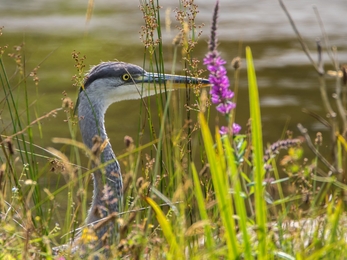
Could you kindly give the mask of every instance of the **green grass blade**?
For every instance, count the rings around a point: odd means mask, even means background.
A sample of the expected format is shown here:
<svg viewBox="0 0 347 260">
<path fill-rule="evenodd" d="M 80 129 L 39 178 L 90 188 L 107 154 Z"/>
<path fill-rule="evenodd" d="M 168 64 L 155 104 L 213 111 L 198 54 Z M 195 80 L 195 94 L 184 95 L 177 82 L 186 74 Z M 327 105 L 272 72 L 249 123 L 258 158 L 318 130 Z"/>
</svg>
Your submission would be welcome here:
<svg viewBox="0 0 347 260">
<path fill-rule="evenodd" d="M 197 172 L 194 163 L 191 163 L 191 166 L 194 183 L 194 188 L 195 192 L 194 192 L 197 202 L 200 214 L 202 220 L 209 220 L 208 217 L 205 206 L 205 203 L 203 193 L 201 189 L 198 173 Z M 211 229 L 209 225 L 205 225 L 204 229 L 205 233 L 206 245 L 208 252 L 212 252 L 214 245 L 213 237 L 212 234 Z"/>
<path fill-rule="evenodd" d="M 220 213 L 221 218 L 225 229 L 225 236 L 228 252 L 228 259 L 236 259 L 238 256 L 238 244 L 236 236 L 235 222 L 233 216 L 234 214 L 232 206 L 232 201 L 228 191 L 229 191 L 229 187 L 228 182 L 225 181 L 227 173 L 225 171 L 223 172 L 221 165 L 222 165 L 221 160 L 225 160 L 220 155 L 216 154 L 211 134 L 203 113 L 199 113 L 199 118 L 205 150 L 209 163 L 217 202 Z"/>
<path fill-rule="evenodd" d="M 173 232 L 170 224 L 162 211 L 155 201 L 153 200 L 149 197 L 145 197 L 146 202 L 149 204 L 154 211 L 156 215 L 156 218 L 160 225 L 164 235 L 167 241 L 170 246 L 170 251 L 176 254 L 177 255 L 179 255 L 177 242 L 176 238 Z"/>
<path fill-rule="evenodd" d="M 240 178 L 237 167 L 232 147 L 229 139 L 224 137 L 223 142 L 225 149 L 225 153 L 226 155 L 228 168 L 230 173 L 231 181 L 235 193 L 234 197 L 234 201 L 238 217 L 239 217 L 239 227 L 241 231 L 244 250 L 244 259 L 253 259 L 251 248 L 251 241 L 248 233 L 247 226 L 247 214 L 245 204 L 246 203 L 245 199 L 242 195 L 241 185 Z"/>
<path fill-rule="evenodd" d="M 258 228 L 258 238 L 259 242 L 258 247 L 258 259 L 267 259 L 267 254 L 266 233 L 267 211 L 265 202 L 264 197 L 264 187 L 262 183 L 264 178 L 265 173 L 263 165 L 263 153 L 262 130 L 260 107 L 258 89 L 252 55 L 250 47 L 246 47 L 247 72 L 248 76 L 249 94 L 250 111 L 252 135 L 253 159 L 254 174 L 255 184 L 255 203 L 256 221 Z"/>
</svg>

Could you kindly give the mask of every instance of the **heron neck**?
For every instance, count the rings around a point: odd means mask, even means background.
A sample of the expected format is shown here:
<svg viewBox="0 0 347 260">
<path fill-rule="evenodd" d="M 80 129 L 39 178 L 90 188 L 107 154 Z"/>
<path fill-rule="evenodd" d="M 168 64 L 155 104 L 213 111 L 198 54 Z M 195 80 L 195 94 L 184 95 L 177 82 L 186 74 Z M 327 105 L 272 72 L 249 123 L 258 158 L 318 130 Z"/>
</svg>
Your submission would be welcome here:
<svg viewBox="0 0 347 260">
<path fill-rule="evenodd" d="M 93 172 L 94 180 L 94 191 L 92 205 L 87 219 L 87 223 L 91 223 L 101 218 L 105 217 L 111 213 L 119 211 L 119 206 L 122 195 L 122 180 L 120 168 L 110 143 L 107 143 L 100 156 L 101 164 L 109 163 L 105 166 Z M 78 108 L 79 123 L 83 142 L 90 150 L 93 146 L 93 137 L 99 136 L 103 142 L 108 140 L 104 123 L 104 116 L 107 108 L 101 103 L 97 101 L 89 100 L 80 94 L 80 98 Z M 99 166 L 94 164 L 94 167 Z"/>
</svg>

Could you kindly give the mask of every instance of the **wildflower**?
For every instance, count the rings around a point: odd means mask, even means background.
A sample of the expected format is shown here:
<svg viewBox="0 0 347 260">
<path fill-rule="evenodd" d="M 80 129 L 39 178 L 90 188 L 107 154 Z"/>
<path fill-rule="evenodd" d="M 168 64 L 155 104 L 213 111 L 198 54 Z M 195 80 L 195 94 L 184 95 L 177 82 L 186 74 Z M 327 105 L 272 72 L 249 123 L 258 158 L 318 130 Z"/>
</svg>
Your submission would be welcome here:
<svg viewBox="0 0 347 260">
<path fill-rule="evenodd" d="M 83 228 L 81 236 L 81 241 L 84 241 L 81 243 L 86 244 L 92 242 L 94 242 L 98 240 L 98 238 L 95 234 L 95 231 L 93 229 L 89 228 Z"/>
<path fill-rule="evenodd" d="M 219 132 L 221 132 L 219 133 L 223 135 L 226 134 L 231 133 L 236 134 L 240 132 L 241 128 L 241 126 L 235 123 L 233 123 L 232 126 L 228 127 L 227 126 L 223 126 L 221 127 Z"/>
<path fill-rule="evenodd" d="M 211 93 L 211 102 L 217 105 L 216 108 L 217 111 L 226 116 L 227 120 L 229 120 L 231 115 L 231 111 L 237 106 L 232 100 L 234 96 L 234 92 L 230 89 L 230 85 L 229 80 L 227 76 L 227 72 L 224 66 L 227 62 L 221 58 L 217 50 L 217 39 L 216 35 L 217 25 L 217 18 L 219 6 L 219 2 L 217 0 L 214 11 L 213 16 L 211 29 L 211 33 L 209 43 L 209 51 L 204 59 L 204 65 L 206 65 L 209 72 L 209 79 L 211 86 L 210 95 Z M 240 125 L 234 123 L 229 127 L 222 126 L 219 133 L 224 134 L 230 133 L 237 134 L 241 129 Z"/>
</svg>

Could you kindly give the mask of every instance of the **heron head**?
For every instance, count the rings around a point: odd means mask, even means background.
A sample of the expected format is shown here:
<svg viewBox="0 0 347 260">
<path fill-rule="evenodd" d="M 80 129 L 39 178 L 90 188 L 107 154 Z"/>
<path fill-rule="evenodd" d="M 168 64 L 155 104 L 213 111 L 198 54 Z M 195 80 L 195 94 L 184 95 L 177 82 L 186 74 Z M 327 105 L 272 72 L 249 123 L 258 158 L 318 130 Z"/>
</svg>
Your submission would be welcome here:
<svg viewBox="0 0 347 260">
<path fill-rule="evenodd" d="M 115 102 L 126 100 L 137 99 L 159 93 L 164 90 L 164 85 L 166 91 L 179 88 L 188 85 L 188 83 L 205 85 L 209 84 L 208 80 L 199 78 L 194 78 L 176 75 L 151 73 L 147 72 L 139 66 L 122 62 L 102 62 L 90 70 L 87 76 L 83 87 L 81 87 L 80 94 L 84 93 L 91 100 L 99 100 L 99 102 L 104 102 L 106 107 Z"/>
</svg>

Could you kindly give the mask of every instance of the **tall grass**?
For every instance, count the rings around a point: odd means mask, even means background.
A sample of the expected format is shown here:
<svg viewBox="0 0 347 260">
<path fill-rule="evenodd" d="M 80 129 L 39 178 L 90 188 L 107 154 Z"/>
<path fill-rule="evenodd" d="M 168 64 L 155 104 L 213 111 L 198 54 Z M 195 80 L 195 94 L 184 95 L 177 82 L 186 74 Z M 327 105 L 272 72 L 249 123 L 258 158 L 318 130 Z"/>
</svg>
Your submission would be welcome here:
<svg viewBox="0 0 347 260">
<path fill-rule="evenodd" d="M 344 182 L 346 145 L 344 130 L 336 134 L 336 162 L 331 163 L 319 153 L 320 143 L 318 134 L 314 146 L 302 125 L 303 138 L 294 138 L 289 134 L 288 139 L 267 146 L 263 144 L 262 129 L 269 126 L 262 125 L 256 74 L 250 46 L 245 48 L 247 69 L 251 126 L 239 135 L 221 135 L 218 128 L 210 118 L 209 92 L 200 86 L 186 85 L 184 92 L 166 91 L 171 87 L 158 83 L 155 112 L 150 109 L 151 98 L 142 99 L 139 114 L 138 133 L 149 131 L 151 142 L 143 143 L 141 136 L 125 137 L 126 153 L 117 157 L 122 165 L 124 184 L 124 210 L 115 218 L 111 215 L 110 220 L 119 222 L 119 233 L 111 250 L 114 258 L 149 259 L 326 259 L 346 259 L 347 219 L 344 212 L 344 197 L 347 187 Z M 80 156 L 88 153 L 91 161 L 97 159 L 77 138 L 73 103 L 66 95 L 63 102 L 68 122 L 66 131 L 71 134 L 71 139 L 57 138 L 51 140 L 63 147 L 61 151 L 39 147 L 33 137 L 33 128 L 48 117 L 54 116 L 56 110 L 33 119 L 30 113 L 28 78 L 30 74 L 24 66 L 25 48 L 11 55 L 19 68 L 15 78 L 9 79 L 3 57 L 7 52 L 1 48 L 0 70 L 2 114 L 8 116 L 10 123 L 5 123 L 0 136 L 1 149 L 0 158 L 0 211 L 1 215 L 0 232 L 0 259 L 53 259 L 53 247 L 66 243 L 66 250 L 61 253 L 67 259 L 79 259 L 78 253 L 71 254 L 69 244 L 80 232 L 82 244 L 95 239 L 82 225 L 88 208 L 88 188 L 92 172 L 91 163 L 82 166 Z M 201 76 L 202 70 L 193 52 L 200 36 L 195 23 L 198 8 L 193 1 L 182 0 L 176 11 L 179 33 L 172 47 L 172 74 L 178 62 L 182 63 L 187 76 Z M 169 70 L 164 65 L 164 49 L 159 1 L 141 1 L 145 25 L 142 32 L 144 47 L 144 68 L 162 73 Z M 80 86 L 83 81 L 85 58 L 75 51 L 73 57 L 77 71 L 75 78 L 76 86 Z M 314 152 L 315 159 L 311 163 L 304 159 L 302 144 L 304 138 Z M 60 184 L 45 187 L 43 172 L 50 170 L 57 173 L 55 181 Z M 295 194 L 288 194 L 282 185 L 289 183 L 296 185 Z M 58 197 L 63 193 L 67 208 L 58 207 Z M 277 160 L 280 148 L 287 152 L 280 156 L 281 162 Z M 41 169 L 42 158 L 51 160 Z M 234 82 L 237 87 L 240 73 L 236 72 Z M 181 107 L 183 99 L 186 110 Z M 287 176 L 283 177 L 283 167 Z"/>
</svg>

